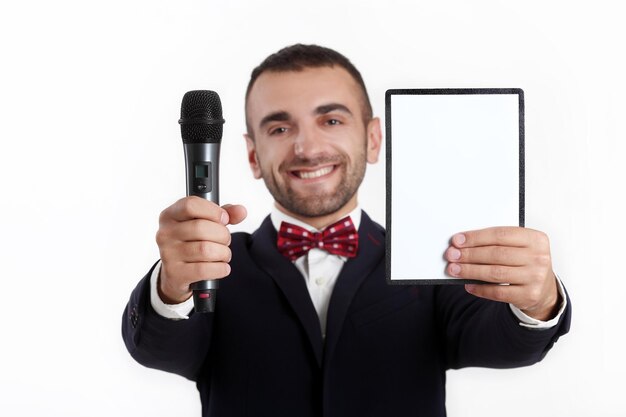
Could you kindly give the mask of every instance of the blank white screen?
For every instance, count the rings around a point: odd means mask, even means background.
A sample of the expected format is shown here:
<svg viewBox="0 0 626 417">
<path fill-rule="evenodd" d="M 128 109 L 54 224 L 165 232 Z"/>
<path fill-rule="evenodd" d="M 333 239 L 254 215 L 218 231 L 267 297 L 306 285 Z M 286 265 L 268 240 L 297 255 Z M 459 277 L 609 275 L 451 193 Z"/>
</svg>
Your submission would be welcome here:
<svg viewBox="0 0 626 417">
<path fill-rule="evenodd" d="M 391 280 L 451 279 L 445 272 L 446 262 L 443 257 L 452 236 L 458 232 L 494 226 L 519 226 L 519 98 L 517 94 L 439 94 L 435 95 L 391 95 L 391 102 L 392 187 L 391 198 Z"/>
</svg>

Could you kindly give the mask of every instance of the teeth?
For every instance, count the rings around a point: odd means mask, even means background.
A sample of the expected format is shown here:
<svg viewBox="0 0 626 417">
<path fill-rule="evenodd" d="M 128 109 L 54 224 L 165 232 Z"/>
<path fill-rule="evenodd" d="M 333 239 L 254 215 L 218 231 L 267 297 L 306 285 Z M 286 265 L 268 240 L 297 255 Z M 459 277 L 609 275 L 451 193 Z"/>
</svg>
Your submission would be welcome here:
<svg viewBox="0 0 626 417">
<path fill-rule="evenodd" d="M 330 167 L 325 167 L 315 171 L 306 172 L 302 171 L 298 172 L 298 176 L 303 179 L 310 179 L 320 177 L 327 174 L 331 172 L 333 168 L 332 166 L 328 166 Z"/>
</svg>

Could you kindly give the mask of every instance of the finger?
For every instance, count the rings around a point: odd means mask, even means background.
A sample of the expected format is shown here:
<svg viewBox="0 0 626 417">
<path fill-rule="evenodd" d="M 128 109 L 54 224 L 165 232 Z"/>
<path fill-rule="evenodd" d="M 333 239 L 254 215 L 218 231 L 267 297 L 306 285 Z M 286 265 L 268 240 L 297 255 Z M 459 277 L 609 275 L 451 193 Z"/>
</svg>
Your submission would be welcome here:
<svg viewBox="0 0 626 417">
<path fill-rule="evenodd" d="M 468 293 L 481 298 L 517 305 L 522 305 L 525 303 L 524 298 L 524 291 L 523 286 L 515 285 L 478 284 L 466 284 L 465 288 Z"/>
<path fill-rule="evenodd" d="M 529 247 L 543 238 L 547 241 L 547 236 L 541 232 L 521 227 L 515 227 L 506 226 L 502 227 L 495 227 L 458 233 L 452 237 L 451 242 L 456 248 L 491 246 Z"/>
<path fill-rule="evenodd" d="M 160 222 L 171 220 L 180 222 L 195 219 L 204 219 L 219 223 L 228 224 L 228 213 L 216 204 L 212 202 L 196 196 L 189 196 L 179 200 L 161 213 Z"/>
<path fill-rule="evenodd" d="M 522 248 L 503 246 L 488 246 L 464 248 L 460 249 L 453 246 L 446 249 L 445 257 L 448 261 L 458 263 L 483 264 L 513 266 L 521 266 L 528 265 L 532 260 L 532 255 L 526 248 Z"/>
<path fill-rule="evenodd" d="M 499 265 L 490 265 L 468 264 L 452 263 L 447 266 L 447 272 L 452 276 L 458 278 L 477 280 L 492 283 L 502 284 L 506 283 L 515 284 L 525 282 L 525 278 L 528 274 L 527 269 L 522 267 L 515 267 Z"/>
<path fill-rule="evenodd" d="M 225 262 L 195 262 L 191 263 L 186 263 L 180 264 L 177 273 L 180 280 L 189 284 L 200 281 L 207 280 L 211 280 L 224 278 L 230 274 L 231 268 L 229 264 Z"/>
<path fill-rule="evenodd" d="M 230 262 L 232 255 L 231 251 L 228 246 L 206 241 L 197 241 L 195 242 L 185 242 L 181 244 L 181 261 L 188 263 L 199 262 Z"/>
<path fill-rule="evenodd" d="M 178 223 L 173 227 L 171 229 L 171 238 L 177 240 L 186 242 L 199 241 L 206 241 L 218 243 L 225 245 L 229 245 L 231 240 L 231 235 L 226 226 L 210 221 L 203 219 L 196 219 Z"/>
<path fill-rule="evenodd" d="M 245 207 L 241 205 L 232 205 L 228 204 L 221 207 L 225 209 L 229 217 L 228 224 L 237 224 L 244 220 L 247 216 L 247 211 Z"/>
</svg>

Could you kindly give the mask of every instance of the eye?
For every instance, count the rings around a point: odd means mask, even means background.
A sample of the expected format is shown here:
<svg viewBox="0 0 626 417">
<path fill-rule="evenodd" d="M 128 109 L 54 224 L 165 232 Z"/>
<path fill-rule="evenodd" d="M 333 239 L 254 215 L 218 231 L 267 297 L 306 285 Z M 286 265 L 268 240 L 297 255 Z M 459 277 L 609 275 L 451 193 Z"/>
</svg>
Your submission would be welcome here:
<svg viewBox="0 0 626 417">
<path fill-rule="evenodd" d="M 340 120 L 336 119 L 328 119 L 326 122 L 327 125 L 329 125 L 333 126 L 342 124 L 342 122 Z"/>
<path fill-rule="evenodd" d="M 269 133 L 271 135 L 280 135 L 286 133 L 288 129 L 285 127 L 278 127 L 270 130 Z"/>
</svg>

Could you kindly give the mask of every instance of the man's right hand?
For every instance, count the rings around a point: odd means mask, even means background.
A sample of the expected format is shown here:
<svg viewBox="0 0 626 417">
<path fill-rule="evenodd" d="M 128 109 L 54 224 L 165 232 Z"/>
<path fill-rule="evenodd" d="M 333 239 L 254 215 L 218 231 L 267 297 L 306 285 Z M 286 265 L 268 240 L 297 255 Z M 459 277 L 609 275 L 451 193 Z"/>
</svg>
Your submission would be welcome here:
<svg viewBox="0 0 626 417">
<path fill-rule="evenodd" d="M 240 223 L 247 215 L 246 209 L 240 205 L 225 205 L 221 207 L 210 201 L 194 196 L 190 196 L 179 200 L 161 213 L 159 220 L 159 229 L 156 236 L 162 262 L 158 287 L 159 296 L 166 304 L 176 304 L 186 301 L 192 294 L 189 285 L 194 282 L 224 278 L 230 273 L 229 262 L 231 258 L 230 244 L 231 236 L 226 225 Z"/>
</svg>

